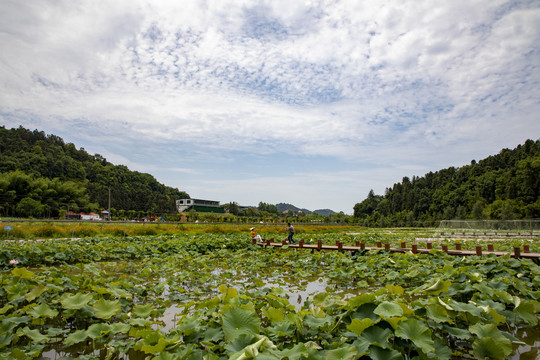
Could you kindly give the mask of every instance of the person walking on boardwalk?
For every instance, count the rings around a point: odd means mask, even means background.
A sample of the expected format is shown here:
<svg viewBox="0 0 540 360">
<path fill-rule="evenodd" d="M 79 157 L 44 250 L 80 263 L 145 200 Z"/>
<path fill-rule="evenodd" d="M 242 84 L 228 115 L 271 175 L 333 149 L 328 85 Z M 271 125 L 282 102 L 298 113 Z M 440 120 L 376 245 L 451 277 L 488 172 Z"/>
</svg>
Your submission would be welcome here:
<svg viewBox="0 0 540 360">
<path fill-rule="evenodd" d="M 289 244 L 295 244 L 295 241 L 293 240 L 294 232 L 294 227 L 290 224 L 292 223 L 288 223 L 288 226 L 286 230 L 289 232 L 288 239 Z"/>
</svg>

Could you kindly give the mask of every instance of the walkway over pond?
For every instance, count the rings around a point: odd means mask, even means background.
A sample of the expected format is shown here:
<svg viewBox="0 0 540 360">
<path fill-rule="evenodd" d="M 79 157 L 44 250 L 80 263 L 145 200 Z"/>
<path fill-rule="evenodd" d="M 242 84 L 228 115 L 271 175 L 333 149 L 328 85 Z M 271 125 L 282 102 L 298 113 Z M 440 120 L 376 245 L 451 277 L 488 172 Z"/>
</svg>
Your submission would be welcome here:
<svg viewBox="0 0 540 360">
<path fill-rule="evenodd" d="M 256 242 L 256 240 L 252 240 L 252 244 L 267 247 L 280 247 L 287 246 L 294 249 L 323 250 L 348 251 L 351 252 L 363 251 L 384 250 L 391 252 L 412 252 L 413 254 L 424 253 L 431 253 L 434 249 L 431 242 L 426 242 L 426 248 L 418 248 L 418 244 L 413 244 L 409 248 L 405 242 L 402 241 L 399 248 L 393 248 L 388 244 L 383 244 L 379 241 L 376 247 L 368 247 L 356 240 L 356 246 L 348 246 L 344 245 L 338 240 L 335 245 L 323 245 L 321 240 L 317 240 L 317 244 L 306 244 L 304 240 L 299 240 L 298 244 L 287 244 L 287 239 L 277 243 L 273 239 L 265 239 L 261 242 Z M 518 258 L 540 259 L 540 253 L 530 253 L 528 244 L 522 247 L 514 247 L 513 252 L 495 251 L 493 244 L 487 244 L 487 250 L 483 250 L 482 246 L 476 246 L 475 250 L 462 250 L 459 243 L 455 245 L 455 250 L 449 249 L 447 245 L 442 245 L 441 251 L 443 251 L 450 255 L 462 256 L 477 255 L 477 256 L 488 255 L 504 256 L 509 254 L 511 257 Z"/>
</svg>

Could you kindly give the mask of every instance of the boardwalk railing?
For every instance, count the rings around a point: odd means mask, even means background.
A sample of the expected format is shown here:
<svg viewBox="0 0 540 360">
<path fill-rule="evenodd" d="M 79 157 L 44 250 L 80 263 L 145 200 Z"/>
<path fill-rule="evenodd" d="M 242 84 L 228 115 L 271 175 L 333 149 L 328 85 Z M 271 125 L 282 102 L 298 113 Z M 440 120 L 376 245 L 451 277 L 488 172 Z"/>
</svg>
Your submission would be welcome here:
<svg viewBox="0 0 540 360">
<path fill-rule="evenodd" d="M 306 244 L 304 240 L 299 240 L 298 244 L 288 244 L 286 239 L 275 243 L 273 238 L 271 239 L 265 239 L 261 242 L 253 240 L 251 244 L 268 247 L 282 247 L 286 245 L 290 248 L 296 249 L 321 250 L 350 251 L 349 252 L 381 250 L 385 250 L 391 252 L 411 252 L 414 254 L 430 253 L 434 250 L 431 242 L 426 242 L 426 248 L 419 248 L 417 244 L 413 244 L 409 248 L 405 242 L 401 242 L 399 248 L 390 247 L 390 244 L 386 243 L 383 246 L 382 242 L 377 242 L 377 247 L 369 247 L 364 243 L 357 241 L 355 246 L 344 245 L 341 241 L 337 240 L 335 245 L 323 245 L 321 240 L 317 240 L 317 244 Z M 476 246 L 475 250 L 461 250 L 461 243 L 457 243 L 454 250 L 448 248 L 448 245 L 442 245 L 441 251 L 445 252 L 450 255 L 462 256 L 477 255 L 475 256 L 490 255 L 502 256 L 509 255 L 515 258 L 523 258 L 540 259 L 540 253 L 531 253 L 529 245 L 523 245 L 523 252 L 521 247 L 514 247 L 512 252 L 498 251 L 494 251 L 494 244 L 487 244 L 487 250 L 483 250 L 482 246 Z"/>
</svg>

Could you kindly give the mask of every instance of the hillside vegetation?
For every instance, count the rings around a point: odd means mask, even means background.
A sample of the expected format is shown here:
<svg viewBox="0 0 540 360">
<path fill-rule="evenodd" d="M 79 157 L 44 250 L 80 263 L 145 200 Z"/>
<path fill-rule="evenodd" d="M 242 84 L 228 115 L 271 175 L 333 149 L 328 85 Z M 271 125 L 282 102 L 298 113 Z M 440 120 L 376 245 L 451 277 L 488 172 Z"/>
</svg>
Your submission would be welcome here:
<svg viewBox="0 0 540 360">
<path fill-rule="evenodd" d="M 109 188 L 111 195 L 111 208 L 124 211 L 133 216 L 149 213 L 156 215 L 175 212 L 175 200 L 181 198 L 189 198 L 188 194 L 175 188 L 168 187 L 158 182 L 152 175 L 129 170 L 126 166 L 112 164 L 99 154 L 91 155 L 82 148 L 78 149 L 71 143 L 65 143 L 60 137 L 46 134 L 37 130 L 31 131 L 24 128 L 8 129 L 2 126 L 0 130 L 0 215 L 5 216 L 49 216 L 56 217 L 63 211 L 95 211 L 108 208 Z"/>
<path fill-rule="evenodd" d="M 402 182 L 394 184 L 392 188 L 387 188 L 384 196 L 376 195 L 371 190 L 366 199 L 354 206 L 354 217 L 366 225 L 412 225 L 418 222 L 432 223 L 438 220 L 465 219 L 523 219 L 540 218 L 540 140 L 529 140 L 512 150 L 504 149 L 497 154 L 477 162 L 473 160 L 470 165 L 457 168 L 452 167 L 435 172 L 426 173 L 423 177 L 403 178 Z"/>
</svg>

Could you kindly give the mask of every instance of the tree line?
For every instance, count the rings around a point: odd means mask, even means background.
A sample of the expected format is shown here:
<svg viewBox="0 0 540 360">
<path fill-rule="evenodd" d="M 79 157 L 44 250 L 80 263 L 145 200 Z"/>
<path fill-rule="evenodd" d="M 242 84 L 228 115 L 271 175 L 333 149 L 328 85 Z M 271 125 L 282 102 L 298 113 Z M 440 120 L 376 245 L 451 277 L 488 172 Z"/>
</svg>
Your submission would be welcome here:
<svg viewBox="0 0 540 360">
<path fill-rule="evenodd" d="M 91 155 L 83 148 L 77 149 L 73 143 L 66 143 L 59 137 L 36 130 L 32 131 L 21 127 L 8 130 L 3 125 L 0 129 L 0 214 L 5 216 L 37 217 L 41 216 L 58 217 L 62 211 L 96 211 L 100 209 L 108 209 L 110 192 L 110 206 L 115 212 L 120 210 L 134 214 L 151 213 L 155 215 L 176 213 L 175 200 L 190 197 L 187 193 L 160 183 L 151 175 L 129 170 L 125 165 L 112 165 L 100 154 Z"/>
<path fill-rule="evenodd" d="M 451 167 L 435 172 L 430 172 L 421 177 L 405 178 L 386 190 L 384 195 L 377 195 L 371 190 L 366 199 L 354 206 L 354 218 L 362 224 L 370 226 L 384 226 L 391 225 L 411 226 L 419 223 L 432 224 L 440 220 L 467 219 L 525 219 L 540 218 L 540 140 L 529 140 L 512 150 L 503 148 L 499 154 L 490 156 L 477 162 L 473 160 L 470 164 L 459 168 Z"/>
</svg>

